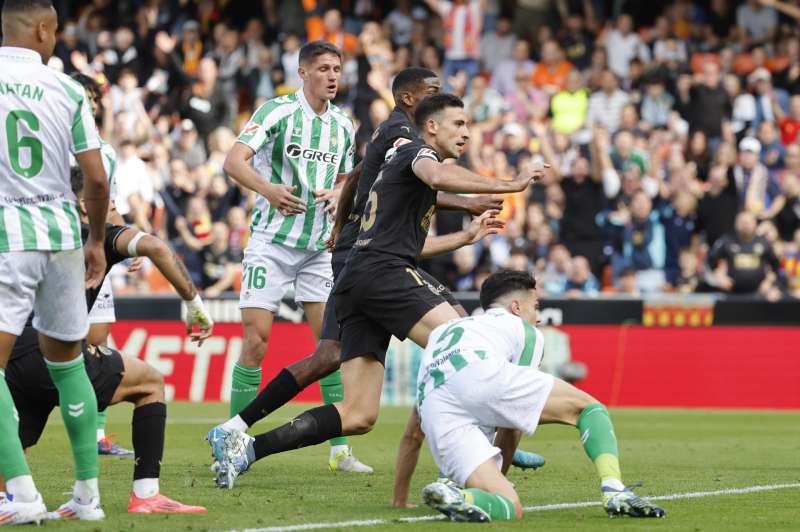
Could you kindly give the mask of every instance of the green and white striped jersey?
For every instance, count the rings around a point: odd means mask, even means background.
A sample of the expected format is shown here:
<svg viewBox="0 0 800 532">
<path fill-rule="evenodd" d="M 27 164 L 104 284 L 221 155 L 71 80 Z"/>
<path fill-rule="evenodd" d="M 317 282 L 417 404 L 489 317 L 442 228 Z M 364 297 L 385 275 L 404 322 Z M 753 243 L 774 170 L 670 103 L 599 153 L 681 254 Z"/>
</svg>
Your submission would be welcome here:
<svg viewBox="0 0 800 532">
<path fill-rule="evenodd" d="M 491 309 L 479 316 L 454 319 L 434 329 L 430 335 L 428 345 L 423 354 L 417 380 L 417 403 L 421 404 L 425 397 L 464 367 L 490 357 L 496 357 L 521 366 L 539 367 L 543 358 L 544 342 L 543 333 L 518 317 L 502 309 Z"/>
<path fill-rule="evenodd" d="M 116 200 L 118 190 L 116 180 L 117 154 L 112 145 L 101 139 L 101 152 L 103 165 L 108 179 L 109 187 L 109 195 L 111 200 Z"/>
<path fill-rule="evenodd" d="M 0 252 L 36 250 L 49 251 L 71 250 L 82 247 L 76 198 L 70 187 L 70 155 L 100 148 L 100 140 L 86 95 L 82 86 L 67 76 L 42 64 L 40 55 L 32 50 L 12 47 L 0 47 L 0 188 Z"/>
<path fill-rule="evenodd" d="M 353 169 L 355 153 L 355 133 L 353 123 L 341 110 L 331 103 L 323 115 L 319 116 L 311 109 L 301 89 L 292 94 L 267 101 L 256 111 L 239 136 L 238 141 L 247 145 L 255 152 L 253 163 L 255 170 L 272 183 L 298 187 L 294 193 L 307 201 L 306 212 L 295 216 L 284 216 L 270 205 L 266 198 L 258 195 L 252 215 L 251 232 L 273 243 L 304 250 L 324 250 L 331 226 L 322 205 L 315 205 L 313 192 L 333 187 L 337 174 L 347 173 Z"/>
</svg>

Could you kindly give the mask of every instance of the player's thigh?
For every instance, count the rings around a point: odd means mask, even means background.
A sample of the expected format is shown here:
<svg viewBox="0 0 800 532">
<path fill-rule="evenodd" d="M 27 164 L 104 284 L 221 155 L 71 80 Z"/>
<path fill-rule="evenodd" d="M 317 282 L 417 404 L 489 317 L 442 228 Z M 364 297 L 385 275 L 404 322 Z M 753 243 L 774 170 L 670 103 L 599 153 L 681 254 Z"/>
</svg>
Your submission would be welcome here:
<svg viewBox="0 0 800 532">
<path fill-rule="evenodd" d="M 84 255 L 81 249 L 51 253 L 45 276 L 38 285 L 34 305 L 34 315 L 33 326 L 43 335 L 62 342 L 76 342 L 84 339 L 89 329 L 86 304 Z M 45 352 L 45 356 L 50 358 L 50 354 Z"/>
<path fill-rule="evenodd" d="M 138 406 L 152 402 L 164 402 L 164 385 L 163 376 L 154 368 L 138 358 L 126 357 L 121 357 L 124 368 L 121 379 L 110 400 L 109 404 L 116 404 L 120 402 L 129 402 L 134 403 Z"/>
<path fill-rule="evenodd" d="M 413 341 L 422 347 L 426 347 L 431 332 L 437 327 L 450 320 L 460 317 L 454 308 L 446 302 L 443 302 L 426 312 L 412 327 L 408 333 L 408 337 Z"/>
<path fill-rule="evenodd" d="M 340 367 L 344 391 L 344 401 L 337 404 L 342 421 L 343 432 L 350 434 L 358 434 L 370 431 L 378 418 L 381 394 L 384 376 L 384 366 L 373 357 L 363 356 L 344 361 Z"/>
<path fill-rule="evenodd" d="M 295 301 L 302 304 L 316 338 L 320 338 L 324 313 L 325 304 L 329 299 L 333 283 L 333 274 L 330 252 L 316 252 L 308 254 L 301 264 L 296 274 L 295 287 Z"/>
<path fill-rule="evenodd" d="M 566 382 L 560 379 L 555 378 L 552 389 L 548 396 L 541 414 L 540 423 L 557 423 L 575 426 L 582 411 L 588 406 L 599 402 L 589 394 Z"/>
<path fill-rule="evenodd" d="M 418 268 L 417 271 L 422 277 L 423 281 L 427 283 L 431 287 L 444 299 L 444 301 L 451 305 L 460 317 L 465 317 L 469 315 L 466 310 L 446 286 L 425 270 Z"/>
<path fill-rule="evenodd" d="M 419 408 L 421 428 L 426 438 L 436 465 L 450 479 L 463 486 L 472 473 L 483 463 L 490 460 L 494 461 L 496 470 L 500 472 L 501 460 L 500 450 L 485 435 L 473 413 L 462 405 L 449 391 L 446 383 L 425 397 Z"/>
<path fill-rule="evenodd" d="M 12 252 L 0 253 L 0 307 L 2 311 L 0 315 L 0 363 L 5 364 L 16 341 L 16 337 L 20 335 L 30 314 L 33 310 L 37 287 L 42 278 L 46 275 L 49 252 L 29 251 L 31 252 Z"/>
<path fill-rule="evenodd" d="M 513 486 L 506 476 L 498 469 L 496 460 L 492 458 L 487 460 L 477 467 L 467 479 L 465 485 L 468 488 L 475 488 L 492 493 L 503 495 L 509 499 L 513 504 L 513 508 L 506 508 L 508 518 L 511 519 L 512 517 L 521 518 L 522 510 L 520 499 Z"/>
</svg>

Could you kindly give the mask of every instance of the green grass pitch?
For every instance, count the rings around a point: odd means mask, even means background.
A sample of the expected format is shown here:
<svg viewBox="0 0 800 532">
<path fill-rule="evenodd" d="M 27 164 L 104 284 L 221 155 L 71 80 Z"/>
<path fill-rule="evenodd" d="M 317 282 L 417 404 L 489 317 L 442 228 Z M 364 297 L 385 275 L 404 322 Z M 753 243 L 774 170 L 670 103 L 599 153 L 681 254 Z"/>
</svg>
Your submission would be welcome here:
<svg viewBox="0 0 800 532">
<path fill-rule="evenodd" d="M 162 492 L 183 502 L 208 506 L 207 516 L 136 516 L 127 514 L 126 507 L 131 487 L 132 459 L 101 457 L 101 493 L 108 520 L 102 523 L 47 523 L 48 530 L 149 530 L 192 531 L 246 529 L 375 519 L 380 523 L 358 530 L 439 530 L 460 525 L 442 522 L 398 522 L 400 518 L 429 515 L 430 509 L 396 510 L 389 507 L 397 443 L 408 416 L 408 408 L 384 407 L 376 429 L 369 435 L 350 439 L 357 456 L 377 470 L 373 476 L 334 474 L 328 470 L 326 445 L 268 458 L 256 464 L 229 492 L 214 489 L 209 467 L 209 449 L 202 437 L 213 424 L 227 415 L 227 404 L 169 404 L 166 454 L 162 470 Z M 764 485 L 800 483 L 800 412 L 614 409 L 612 413 L 620 445 L 624 481 L 644 481 L 643 495 L 664 495 Z M 800 526 L 800 489 L 795 487 L 770 491 L 661 501 L 669 515 L 663 520 L 608 519 L 600 507 L 573 508 L 526 513 L 520 522 L 485 525 L 487 529 L 592 530 L 798 530 Z M 545 425 L 532 437 L 523 437 L 522 448 L 544 454 L 548 464 L 536 473 L 513 470 L 510 475 L 526 507 L 597 500 L 600 494 L 593 467 L 581 449 L 575 428 Z M 50 509 L 67 500 L 72 481 L 72 459 L 57 409 L 39 445 L 28 452 L 34 477 Z M 123 405 L 110 409 L 108 432 L 119 432 L 118 443 L 130 447 L 130 407 Z M 425 446 L 412 486 L 412 499 L 418 503 L 421 488 L 435 478 L 436 469 Z M 285 421 L 304 406 L 291 405 L 255 427 L 255 433 Z"/>
</svg>

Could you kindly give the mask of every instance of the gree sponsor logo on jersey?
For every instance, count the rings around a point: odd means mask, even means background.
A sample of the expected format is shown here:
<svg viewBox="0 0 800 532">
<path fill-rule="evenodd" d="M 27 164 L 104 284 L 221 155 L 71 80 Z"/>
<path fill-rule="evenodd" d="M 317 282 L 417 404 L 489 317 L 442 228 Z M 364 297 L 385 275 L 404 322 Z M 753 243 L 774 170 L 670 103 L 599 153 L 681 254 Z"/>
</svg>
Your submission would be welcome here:
<svg viewBox="0 0 800 532">
<path fill-rule="evenodd" d="M 339 158 L 339 154 L 335 153 L 325 152 L 309 148 L 304 148 L 298 144 L 294 143 L 291 143 L 286 146 L 285 153 L 287 157 L 294 158 L 300 158 L 307 161 L 319 162 L 333 164 L 338 164 Z"/>
</svg>

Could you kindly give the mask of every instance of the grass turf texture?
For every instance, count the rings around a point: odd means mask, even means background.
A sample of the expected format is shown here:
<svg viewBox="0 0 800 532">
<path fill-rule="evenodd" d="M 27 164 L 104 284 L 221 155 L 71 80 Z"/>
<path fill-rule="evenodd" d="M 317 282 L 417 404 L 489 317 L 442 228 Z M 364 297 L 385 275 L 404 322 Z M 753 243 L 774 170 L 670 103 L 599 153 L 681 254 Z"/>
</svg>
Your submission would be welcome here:
<svg viewBox="0 0 800 532">
<path fill-rule="evenodd" d="M 324 445 L 268 458 L 258 463 L 229 492 L 216 489 L 211 478 L 209 446 L 201 439 L 212 425 L 226 416 L 227 405 L 173 403 L 168 406 L 167 444 L 162 472 L 161 492 L 188 504 L 202 504 L 210 509 L 207 515 L 181 516 L 131 515 L 126 512 L 132 477 L 132 459 L 101 457 L 101 494 L 108 518 L 104 523 L 48 522 L 48 530 L 156 530 L 187 531 L 224 530 L 372 519 L 390 520 L 433 513 L 428 507 L 400 511 L 389 507 L 397 443 L 407 420 L 409 408 L 385 407 L 373 433 L 350 440 L 358 457 L 375 468 L 376 474 L 367 476 L 329 472 L 327 465 L 328 446 Z M 800 482 L 800 412 L 616 409 L 611 411 L 620 445 L 623 474 L 625 482 L 645 481 L 638 493 L 647 496 L 762 485 Z M 631 530 L 797 530 L 800 488 L 662 502 L 669 515 L 663 520 L 609 519 L 600 507 L 526 513 L 519 523 L 504 522 L 485 526 L 491 529 L 600 530 L 625 528 Z M 581 448 L 575 428 L 545 425 L 532 437 L 524 437 L 521 446 L 546 456 L 547 465 L 535 473 L 512 469 L 510 476 L 526 506 L 600 499 L 595 471 Z M 28 452 L 34 476 L 50 510 L 67 500 L 72 483 L 72 461 L 60 416 L 56 409 L 39 444 Z M 119 432 L 118 443 L 130 448 L 130 407 L 126 405 L 111 407 L 107 432 Z M 425 445 L 412 485 L 411 501 L 419 504 L 421 487 L 436 478 L 436 468 Z M 419 522 L 373 526 L 360 529 L 425 530 L 457 526 L 446 522 Z M 257 424 L 254 433 L 284 422 L 304 408 L 293 405 L 274 413 L 270 421 Z"/>
</svg>

